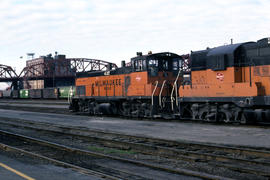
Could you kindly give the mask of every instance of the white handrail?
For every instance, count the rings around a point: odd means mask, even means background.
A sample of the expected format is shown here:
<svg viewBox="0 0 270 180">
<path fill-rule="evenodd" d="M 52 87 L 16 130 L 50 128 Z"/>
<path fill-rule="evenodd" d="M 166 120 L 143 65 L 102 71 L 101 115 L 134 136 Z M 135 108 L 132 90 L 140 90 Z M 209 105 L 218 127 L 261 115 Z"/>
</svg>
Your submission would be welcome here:
<svg viewBox="0 0 270 180">
<path fill-rule="evenodd" d="M 162 108 L 161 101 L 161 97 L 164 86 L 166 82 L 166 80 L 164 80 L 159 94 L 159 106 L 161 106 Z"/>
<path fill-rule="evenodd" d="M 173 84 L 173 87 L 171 93 L 171 106 L 172 112 L 174 109 L 173 103 L 174 99 L 173 94 L 175 88 L 175 84 Z"/>
<path fill-rule="evenodd" d="M 151 103 L 153 107 L 154 104 L 153 99 L 155 91 L 156 91 L 158 85 L 158 81 L 154 82 L 156 83 L 155 87 L 152 93 L 151 100 L 152 100 Z"/>
<path fill-rule="evenodd" d="M 171 100 L 172 112 L 174 110 L 173 101 L 174 97 L 173 99 L 173 93 L 175 89 L 175 93 L 176 99 L 175 97 L 176 102 L 176 106 L 178 106 L 178 101 L 177 94 L 178 96 L 177 91 L 177 82 L 179 78 L 181 70 L 182 69 L 179 69 L 178 74 L 175 81 L 173 85 L 173 88 L 171 94 Z"/>
</svg>

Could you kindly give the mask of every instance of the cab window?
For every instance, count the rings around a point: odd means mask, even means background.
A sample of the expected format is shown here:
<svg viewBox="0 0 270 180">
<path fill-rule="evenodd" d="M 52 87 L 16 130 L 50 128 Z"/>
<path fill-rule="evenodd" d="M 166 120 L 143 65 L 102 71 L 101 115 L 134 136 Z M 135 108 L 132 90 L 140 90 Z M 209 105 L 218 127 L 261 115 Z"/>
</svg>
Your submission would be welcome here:
<svg viewBox="0 0 270 180">
<path fill-rule="evenodd" d="M 168 61 L 169 60 L 162 60 L 162 70 L 167 71 L 169 70 Z"/>
<path fill-rule="evenodd" d="M 133 62 L 133 66 L 135 71 L 142 71 L 146 70 L 146 61 L 144 60 L 134 60 Z"/>
<path fill-rule="evenodd" d="M 182 64 L 182 60 L 178 58 L 174 58 L 173 61 L 173 71 L 177 71 L 181 68 Z"/>
<path fill-rule="evenodd" d="M 149 60 L 148 64 L 150 65 L 148 66 L 154 67 L 158 67 L 158 60 L 150 59 L 152 60 Z"/>
</svg>

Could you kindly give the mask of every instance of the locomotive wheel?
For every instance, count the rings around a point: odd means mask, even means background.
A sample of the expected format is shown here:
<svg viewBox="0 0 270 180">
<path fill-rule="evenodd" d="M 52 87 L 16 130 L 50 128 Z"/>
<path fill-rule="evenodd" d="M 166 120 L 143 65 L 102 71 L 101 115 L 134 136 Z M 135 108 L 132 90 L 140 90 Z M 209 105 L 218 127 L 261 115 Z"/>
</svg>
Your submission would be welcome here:
<svg viewBox="0 0 270 180">
<path fill-rule="evenodd" d="M 229 121 L 227 118 L 225 113 L 221 112 L 218 113 L 217 122 L 223 122 L 228 123 Z"/>
<path fill-rule="evenodd" d="M 201 120 L 207 122 L 207 118 L 206 115 L 207 117 L 207 112 L 203 112 L 199 117 L 198 121 L 199 120 Z M 198 119 L 193 119 L 196 120 Z"/>
<path fill-rule="evenodd" d="M 120 111 L 122 114 L 122 115 L 126 117 L 130 117 L 131 115 L 130 114 L 131 110 L 131 106 L 129 102 L 122 102 L 121 105 Z"/>
<path fill-rule="evenodd" d="M 254 110 L 250 110 L 248 111 L 242 112 L 240 116 L 239 115 L 239 120 L 240 124 L 256 124 L 256 123 L 258 119 L 258 115 L 256 115 Z"/>
<path fill-rule="evenodd" d="M 183 111 L 181 113 L 181 115 L 182 113 L 181 118 L 188 119 L 192 119 L 193 116 L 192 115 L 193 113 L 191 109 L 190 110 L 190 106 L 184 106 L 181 111 Z"/>
<path fill-rule="evenodd" d="M 230 123 L 232 121 L 226 117 L 226 114 L 224 118 L 224 119 L 221 120 L 225 123 Z"/>
<path fill-rule="evenodd" d="M 147 118 L 151 117 L 151 104 L 149 103 L 142 103 L 141 108 L 141 112 L 142 110 L 143 117 L 147 117 Z"/>
<path fill-rule="evenodd" d="M 240 120 L 240 124 L 247 124 L 247 122 L 248 122 L 246 117 L 244 113 L 241 113 Z"/>
<path fill-rule="evenodd" d="M 95 102 L 93 102 L 89 101 L 88 104 L 88 114 L 90 115 L 94 115 L 95 114 L 95 110 L 94 109 L 96 106 Z"/>
<path fill-rule="evenodd" d="M 72 112 L 78 112 L 79 110 L 79 106 L 77 101 L 73 100 L 73 102 L 72 100 L 69 106 L 69 110 Z"/>
<path fill-rule="evenodd" d="M 123 107 L 123 104 L 121 103 L 118 108 L 119 114 L 121 116 L 125 116 L 125 111 Z"/>
</svg>

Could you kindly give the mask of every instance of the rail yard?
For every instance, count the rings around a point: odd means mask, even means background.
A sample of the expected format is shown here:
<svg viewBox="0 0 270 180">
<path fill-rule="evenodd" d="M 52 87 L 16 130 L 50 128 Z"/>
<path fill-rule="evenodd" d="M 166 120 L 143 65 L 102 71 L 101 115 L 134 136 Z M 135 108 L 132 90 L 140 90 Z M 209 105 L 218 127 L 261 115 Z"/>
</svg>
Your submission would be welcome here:
<svg viewBox="0 0 270 180">
<path fill-rule="evenodd" d="M 221 46 L 193 52 L 186 55 L 180 55 L 170 52 L 154 53 L 150 51 L 146 54 L 139 53 L 128 62 L 122 61 L 120 67 L 108 61 L 83 58 L 69 58 L 56 52 L 54 56 L 48 55 L 26 61 L 26 66 L 19 75 L 10 66 L 0 65 L 0 82 L 10 82 L 10 87 L 0 92 L 0 154 L 6 162 L 0 162 L 1 170 L 9 178 L 8 173 L 13 173 L 13 176 L 30 180 L 37 179 L 48 179 L 47 175 L 41 176 L 44 165 L 54 179 L 66 179 L 64 174 L 68 173 L 70 179 L 191 179 L 251 179 L 270 179 L 270 80 L 270 38 L 264 38 L 255 42 L 246 42 Z M 34 173 L 28 170 L 33 166 L 37 169 Z"/>
<path fill-rule="evenodd" d="M 188 1 L 170 0 L 127 0 L 123 1 L 109 0 L 59 0 L 0 0 L 0 180 L 270 180 L 270 29 L 270 0 L 208 1 L 192 0 Z"/>
<path fill-rule="evenodd" d="M 130 119 L 108 116 L 97 116 L 75 115 L 67 111 L 61 113 L 68 105 L 67 101 L 45 100 L 2 100 L 1 104 L 0 117 L 1 150 L 7 158 L 14 158 L 18 161 L 22 158 L 31 161 L 39 161 L 48 166 L 56 167 L 73 170 L 70 177 L 77 176 L 81 179 L 88 177 L 92 179 L 266 179 L 270 177 L 269 165 L 270 154 L 269 127 L 264 125 L 253 126 L 242 126 L 189 122 L 142 119 Z M 41 179 L 34 173 L 30 173 L 32 178 Z M 52 113 L 45 112 L 54 108 L 56 110 Z M 35 104 L 35 112 L 31 111 Z M 55 106 L 63 106 L 57 109 Z"/>
</svg>

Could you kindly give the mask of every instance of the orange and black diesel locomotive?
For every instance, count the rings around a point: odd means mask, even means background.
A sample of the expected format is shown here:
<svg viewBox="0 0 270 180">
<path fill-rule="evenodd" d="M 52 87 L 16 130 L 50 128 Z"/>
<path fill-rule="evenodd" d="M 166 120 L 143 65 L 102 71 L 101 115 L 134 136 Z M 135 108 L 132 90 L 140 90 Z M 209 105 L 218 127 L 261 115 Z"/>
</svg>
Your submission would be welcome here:
<svg viewBox="0 0 270 180">
<path fill-rule="evenodd" d="M 121 68 L 111 69 L 110 67 L 105 71 L 100 71 L 77 73 L 76 84 L 76 96 L 73 97 L 71 101 L 70 108 L 73 111 L 87 112 L 90 114 L 117 114 L 132 117 L 151 117 L 168 115 L 170 107 L 169 101 L 173 85 L 178 80 L 178 85 L 181 80 L 178 73 L 181 65 L 182 57 L 176 54 L 168 52 L 153 54 L 150 52 L 146 55 L 142 55 L 142 53 L 137 53 L 137 57 L 132 58 L 130 64 L 127 66 L 124 61 Z"/>
<path fill-rule="evenodd" d="M 245 123 L 253 121 L 266 120 L 270 120 L 270 38 L 265 38 L 255 42 L 250 42 L 227 45 L 205 50 L 193 52 L 191 54 L 191 72 L 189 82 L 182 84 L 179 88 L 179 104 L 181 117 L 210 121 L 236 122 Z"/>
<path fill-rule="evenodd" d="M 230 123 L 234 122 L 243 123 L 254 121 L 270 120 L 270 38 L 265 38 L 256 42 L 248 42 L 236 44 L 232 44 L 193 52 L 188 56 L 180 56 L 169 52 L 153 54 L 143 55 L 139 53 L 137 57 L 132 58 L 129 67 L 123 63 L 122 67 L 105 71 L 78 73 L 76 79 L 77 95 L 73 97 L 69 108 L 73 111 L 87 112 L 91 114 L 117 114 L 132 117 L 180 117 L 180 119 L 191 119 L 215 122 L 220 121 Z"/>
</svg>

